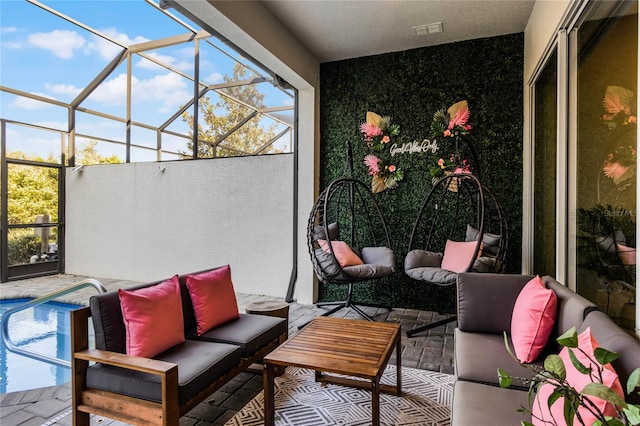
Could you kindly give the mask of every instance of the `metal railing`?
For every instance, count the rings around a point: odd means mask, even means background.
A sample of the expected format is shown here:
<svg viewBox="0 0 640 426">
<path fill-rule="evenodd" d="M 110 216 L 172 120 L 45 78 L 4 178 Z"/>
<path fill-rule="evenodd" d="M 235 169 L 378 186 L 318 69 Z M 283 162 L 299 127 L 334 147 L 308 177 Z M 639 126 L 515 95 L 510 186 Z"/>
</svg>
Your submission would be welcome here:
<svg viewBox="0 0 640 426">
<path fill-rule="evenodd" d="M 10 340 L 8 326 L 11 315 L 24 310 L 47 302 L 54 299 L 90 286 L 94 287 L 98 293 L 104 293 L 108 291 L 101 282 L 97 280 L 89 278 L 64 288 L 34 299 L 24 304 L 14 308 L 9 309 L 2 314 L 1 331 L 2 340 L 7 350 L 30 358 L 64 367 L 71 368 L 71 363 L 69 361 L 39 353 L 24 349 L 17 346 Z"/>
</svg>

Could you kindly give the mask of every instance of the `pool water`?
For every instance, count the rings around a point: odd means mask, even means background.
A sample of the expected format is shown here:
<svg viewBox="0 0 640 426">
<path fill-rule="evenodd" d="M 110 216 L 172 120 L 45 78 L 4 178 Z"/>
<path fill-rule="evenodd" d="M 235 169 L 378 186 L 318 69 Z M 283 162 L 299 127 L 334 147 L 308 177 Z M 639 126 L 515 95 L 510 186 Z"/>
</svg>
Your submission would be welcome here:
<svg viewBox="0 0 640 426">
<path fill-rule="evenodd" d="M 11 341 L 18 347 L 69 361 L 71 350 L 70 311 L 81 306 L 50 301 L 14 314 L 10 317 L 8 329 Z M 61 385 L 69 381 L 71 377 L 71 369 L 32 359 L 28 357 L 8 351 L 0 338 L 0 394 L 44 387 Z M 0 299 L 0 318 L 7 309 L 19 306 L 32 299 Z"/>
</svg>

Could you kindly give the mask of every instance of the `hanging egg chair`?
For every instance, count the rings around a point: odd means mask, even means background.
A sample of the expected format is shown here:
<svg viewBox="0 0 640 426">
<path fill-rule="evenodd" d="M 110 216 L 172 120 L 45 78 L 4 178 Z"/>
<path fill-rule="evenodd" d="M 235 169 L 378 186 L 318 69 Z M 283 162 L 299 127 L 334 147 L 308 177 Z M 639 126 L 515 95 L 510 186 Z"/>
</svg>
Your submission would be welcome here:
<svg viewBox="0 0 640 426">
<path fill-rule="evenodd" d="M 395 263 L 394 254 L 391 249 L 388 231 L 380 208 L 370 188 L 361 181 L 351 178 L 340 178 L 331 182 L 320 195 L 314 205 L 309 216 L 307 238 L 308 248 L 315 273 L 322 285 L 347 285 L 346 301 L 320 303 L 316 305 L 334 307 L 322 315 L 330 315 L 343 308 L 351 308 L 367 320 L 374 320 L 357 305 L 381 307 L 373 304 L 359 303 L 353 302 L 353 284 L 386 277 L 395 272 Z"/>
<path fill-rule="evenodd" d="M 454 173 L 437 180 L 421 204 L 410 238 L 408 252 L 404 262 L 404 273 L 417 282 L 442 286 L 450 286 L 456 283 L 458 273 L 465 272 L 490 273 L 499 273 L 504 272 L 508 238 L 508 227 L 504 211 L 495 196 L 477 177 L 470 173 Z M 456 316 L 406 332 L 409 337 L 419 332 L 456 320 Z"/>
</svg>

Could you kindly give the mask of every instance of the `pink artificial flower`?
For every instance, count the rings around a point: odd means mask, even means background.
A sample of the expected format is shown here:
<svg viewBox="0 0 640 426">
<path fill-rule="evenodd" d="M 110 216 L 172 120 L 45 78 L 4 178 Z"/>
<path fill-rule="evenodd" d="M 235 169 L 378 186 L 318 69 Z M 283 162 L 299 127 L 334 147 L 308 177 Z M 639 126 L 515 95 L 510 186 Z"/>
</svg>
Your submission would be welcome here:
<svg viewBox="0 0 640 426">
<path fill-rule="evenodd" d="M 456 126 L 461 126 L 461 127 L 466 125 L 470 115 L 470 112 L 468 108 L 460 108 L 456 113 L 454 117 L 449 121 L 448 129 L 452 129 Z"/>
<path fill-rule="evenodd" d="M 613 163 L 607 162 L 603 168 L 603 171 L 606 177 L 613 179 L 618 179 L 624 175 L 628 168 L 618 163 Z"/>
<path fill-rule="evenodd" d="M 452 136 L 451 132 L 448 128 L 447 130 L 445 130 L 443 134 L 445 137 Z"/>
<path fill-rule="evenodd" d="M 465 125 L 463 126 L 464 130 L 468 131 L 472 130 L 472 126 L 467 124 L 468 125 Z"/>
<path fill-rule="evenodd" d="M 374 175 L 380 171 L 379 164 L 379 158 L 372 154 L 368 154 L 370 155 L 365 156 L 364 161 L 365 165 L 368 167 L 368 171 L 369 175 L 373 176 Z"/>
<path fill-rule="evenodd" d="M 602 102 L 603 104 L 603 108 L 609 113 L 614 115 L 620 112 L 625 110 L 625 106 L 621 102 L 619 95 L 610 93 L 606 94 Z"/>
<path fill-rule="evenodd" d="M 377 126 L 373 124 L 366 122 L 362 123 L 360 127 L 360 131 L 364 134 L 366 138 L 370 139 L 371 138 L 382 135 L 382 130 Z"/>
<path fill-rule="evenodd" d="M 437 163 L 441 168 L 444 168 L 445 166 L 445 161 L 441 158 L 440 158 Z"/>
<path fill-rule="evenodd" d="M 388 168 L 391 173 L 395 172 L 396 170 L 396 166 L 394 165 L 389 165 L 389 167 Z"/>
<path fill-rule="evenodd" d="M 386 144 L 387 143 L 390 141 L 390 137 L 388 135 L 384 135 L 382 139 L 382 143 Z"/>
</svg>

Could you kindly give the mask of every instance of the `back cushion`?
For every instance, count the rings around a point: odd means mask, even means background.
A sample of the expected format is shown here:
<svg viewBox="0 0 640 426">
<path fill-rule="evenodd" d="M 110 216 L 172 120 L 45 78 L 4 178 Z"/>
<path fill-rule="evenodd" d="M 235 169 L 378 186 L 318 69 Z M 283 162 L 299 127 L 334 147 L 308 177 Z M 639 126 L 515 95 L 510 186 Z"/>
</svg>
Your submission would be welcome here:
<svg viewBox="0 0 640 426">
<path fill-rule="evenodd" d="M 110 291 L 103 294 L 95 295 L 90 298 L 90 306 L 95 335 L 96 345 L 96 349 L 105 350 L 122 353 L 126 353 L 126 331 L 119 299 L 118 291 Z M 160 283 L 165 280 L 155 282 L 131 287 L 127 290 L 134 290 L 149 287 Z"/>
<path fill-rule="evenodd" d="M 580 329 L 585 315 L 591 310 L 597 309 L 594 304 L 571 290 L 557 281 L 552 276 L 544 276 L 542 279 L 548 289 L 553 290 L 557 297 L 557 301 L 558 310 L 556 318 L 556 322 L 552 335 L 557 337 L 573 327 Z M 561 348 L 554 338 L 548 340 L 547 350 L 552 353 L 557 353 Z"/>
</svg>

